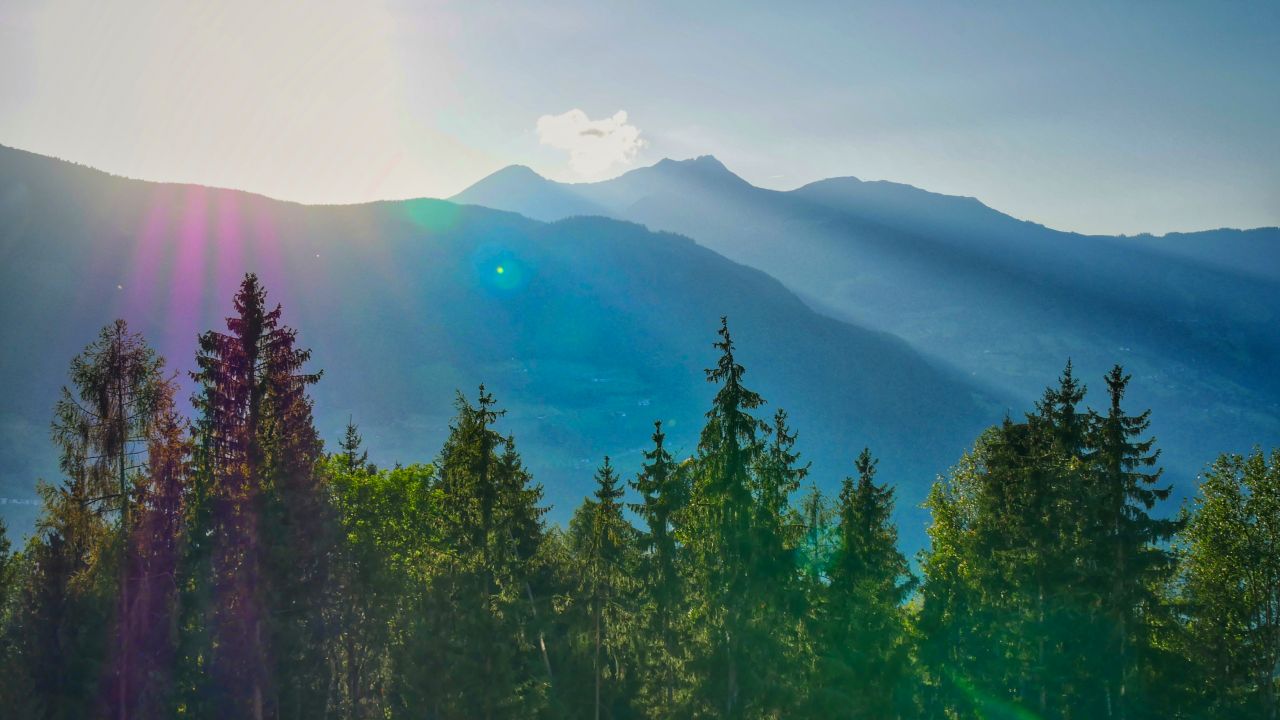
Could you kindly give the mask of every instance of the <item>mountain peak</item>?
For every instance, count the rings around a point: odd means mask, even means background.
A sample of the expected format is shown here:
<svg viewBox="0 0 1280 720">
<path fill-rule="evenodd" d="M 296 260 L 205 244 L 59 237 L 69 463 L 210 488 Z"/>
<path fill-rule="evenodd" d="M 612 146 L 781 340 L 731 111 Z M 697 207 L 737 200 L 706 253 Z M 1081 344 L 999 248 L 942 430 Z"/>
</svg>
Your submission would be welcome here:
<svg viewBox="0 0 1280 720">
<path fill-rule="evenodd" d="M 515 180 L 545 180 L 547 179 L 528 166 L 520 164 L 513 164 L 504 167 L 485 177 L 489 179 L 501 178 Z"/>
<path fill-rule="evenodd" d="M 703 155 L 682 160 L 677 160 L 670 158 L 665 158 L 659 161 L 654 168 L 694 170 L 701 172 L 711 172 L 733 174 L 726 166 L 713 155 Z"/>
<path fill-rule="evenodd" d="M 573 215 L 593 215 L 602 214 L 601 210 L 588 200 L 578 196 L 577 191 L 571 186 L 558 183 L 542 176 L 528 166 L 520 165 L 509 165 L 487 176 L 450 198 L 454 203 L 477 205 L 498 209 L 514 210 L 537 220 L 550 221 Z"/>
<path fill-rule="evenodd" d="M 712 155 L 703 155 L 683 160 L 665 159 L 648 168 L 643 168 L 631 172 L 642 174 L 652 173 L 662 176 L 696 179 L 703 182 L 712 181 L 727 182 L 744 185 L 749 184 L 725 166 L 722 162 Z"/>
<path fill-rule="evenodd" d="M 711 169 L 717 169 L 727 171 L 727 167 L 713 155 L 707 154 L 681 160 L 670 158 L 664 158 L 656 164 L 659 166 L 676 166 L 695 167 Z"/>
</svg>

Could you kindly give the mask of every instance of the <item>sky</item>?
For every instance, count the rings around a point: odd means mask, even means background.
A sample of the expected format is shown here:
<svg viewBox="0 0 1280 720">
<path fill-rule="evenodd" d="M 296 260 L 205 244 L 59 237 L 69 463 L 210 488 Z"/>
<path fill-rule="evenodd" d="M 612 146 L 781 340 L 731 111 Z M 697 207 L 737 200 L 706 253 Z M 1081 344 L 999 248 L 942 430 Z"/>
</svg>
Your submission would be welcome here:
<svg viewBox="0 0 1280 720">
<path fill-rule="evenodd" d="M 1280 2 L 1143 2 L 854 2 L 410 2 L 140 1 L 0 0 L 0 142 L 132 177 L 232 187 L 312 204 L 451 195 L 500 167 L 522 163 L 553 179 L 577 182 L 603 179 L 658 160 L 712 154 L 755 185 L 787 190 L 832 175 L 898 181 L 942 193 L 973 196 L 1004 212 L 1064 230 L 1111 234 L 1280 225 Z"/>
</svg>

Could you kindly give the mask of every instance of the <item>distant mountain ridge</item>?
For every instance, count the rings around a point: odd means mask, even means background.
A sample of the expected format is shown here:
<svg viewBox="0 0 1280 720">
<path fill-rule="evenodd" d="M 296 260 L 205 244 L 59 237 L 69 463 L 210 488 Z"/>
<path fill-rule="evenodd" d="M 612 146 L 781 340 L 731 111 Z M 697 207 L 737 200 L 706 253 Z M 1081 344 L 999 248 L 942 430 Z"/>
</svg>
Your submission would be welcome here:
<svg viewBox="0 0 1280 720">
<path fill-rule="evenodd" d="M 378 463 L 430 461 L 443 439 L 457 389 L 469 394 L 483 381 L 509 412 L 500 425 L 511 433 L 562 521 L 590 489 L 594 468 L 607 453 L 624 472 L 635 471 L 656 419 L 663 420 L 671 448 L 690 454 L 714 389 L 704 380 L 720 315 L 728 315 L 749 385 L 769 401 L 762 413 L 787 408 L 816 481 L 834 489 L 864 444 L 882 457 L 881 476 L 898 484 L 908 546 L 923 543 L 920 500 L 934 474 L 945 469 L 982 427 L 998 420 L 1006 402 L 939 362 L 928 360 L 895 337 L 822 316 L 764 272 L 733 262 L 685 238 L 610 219 L 578 218 L 547 224 L 513 214 L 430 199 L 345 206 L 304 206 L 231 190 L 127 180 L 25 152 L 0 147 L 0 259 L 7 271 L 0 292 L 0 383 L 0 496 L 32 497 L 35 478 L 57 479 L 48 432 L 51 409 L 69 362 L 112 318 L 124 317 L 165 355 L 186 386 L 198 332 L 220 326 L 244 271 L 256 271 L 324 375 L 314 392 L 319 430 L 332 443 L 349 416 L 359 424 Z M 0 509 L 17 529 L 29 527 L 35 508 L 5 504 Z"/>
<path fill-rule="evenodd" d="M 560 184 L 529 173 L 521 181 L 547 201 L 522 205 L 529 192 L 481 181 L 454 197 L 457 202 L 495 207 L 547 219 L 595 212 L 686 235 L 731 259 L 768 272 L 823 313 L 900 336 L 916 348 L 993 384 L 1028 404 L 1069 357 L 1085 380 L 1096 385 L 1109 364 L 1120 361 L 1136 375 L 1129 397 L 1135 407 L 1151 406 L 1173 478 L 1184 492 L 1199 469 L 1219 451 L 1244 449 L 1280 436 L 1280 376 L 1273 361 L 1280 351 L 1280 229 L 1227 230 L 1139 237 L 1088 236 L 1063 232 L 1005 215 L 972 198 L 936 194 L 907 185 L 846 177 L 818 181 L 787 192 L 753 187 L 710 156 L 683 161 L 667 160 L 597 184 Z"/>
</svg>

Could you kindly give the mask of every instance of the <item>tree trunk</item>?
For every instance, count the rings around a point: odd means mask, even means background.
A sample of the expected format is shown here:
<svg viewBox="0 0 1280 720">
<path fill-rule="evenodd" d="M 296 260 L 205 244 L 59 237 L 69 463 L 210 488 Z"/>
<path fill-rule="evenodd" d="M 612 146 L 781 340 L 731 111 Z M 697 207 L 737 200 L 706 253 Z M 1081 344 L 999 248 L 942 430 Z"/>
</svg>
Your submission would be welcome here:
<svg viewBox="0 0 1280 720">
<path fill-rule="evenodd" d="M 118 477 L 121 508 L 120 602 L 121 656 L 118 672 L 119 714 L 120 720 L 128 720 L 128 681 L 130 653 L 131 615 L 128 586 L 129 544 L 128 499 L 125 458 L 127 447 L 127 430 L 122 383 L 124 375 L 124 367 L 117 367 L 118 376 L 116 385 L 118 421 L 119 425 L 118 430 L 121 443 L 118 460 Z"/>
<path fill-rule="evenodd" d="M 554 681 L 552 671 L 552 667 L 550 662 L 545 640 L 545 634 L 540 626 L 539 631 L 539 644 L 541 653 L 548 679 L 548 684 L 553 684 Z M 525 584 L 527 597 L 530 605 L 531 612 L 536 622 L 538 619 L 538 615 L 530 583 L 526 579 Z"/>
<path fill-rule="evenodd" d="M 350 708 L 348 717 L 353 720 L 359 716 L 359 671 L 357 665 L 355 642 L 349 633 L 347 643 L 348 669 L 348 701 Z"/>
<path fill-rule="evenodd" d="M 600 660 L 601 638 L 601 610 L 597 601 L 595 612 L 595 628 L 594 659 L 593 663 L 595 679 L 595 720 L 600 720 L 601 710 L 601 679 Z"/>
</svg>

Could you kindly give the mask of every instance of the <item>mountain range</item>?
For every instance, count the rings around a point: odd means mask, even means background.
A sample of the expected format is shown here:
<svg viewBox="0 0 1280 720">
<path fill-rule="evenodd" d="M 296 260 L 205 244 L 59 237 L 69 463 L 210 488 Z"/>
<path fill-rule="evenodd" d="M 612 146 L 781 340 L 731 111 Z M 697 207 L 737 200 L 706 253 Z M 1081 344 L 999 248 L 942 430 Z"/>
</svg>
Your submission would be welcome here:
<svg viewBox="0 0 1280 720">
<path fill-rule="evenodd" d="M 562 522 L 591 487 L 593 470 L 606 453 L 627 473 L 637 469 L 656 419 L 681 455 L 691 454 L 714 388 L 704 380 L 721 315 L 728 316 L 748 384 L 790 415 L 816 484 L 833 491 L 864 444 L 881 457 L 881 477 L 897 486 L 904 544 L 911 550 L 924 544 L 923 494 L 984 427 L 1027 410 L 1070 358 L 1079 377 L 1094 385 L 1115 361 L 1135 374 L 1128 406 L 1151 409 L 1170 483 L 1185 497 L 1201 467 L 1219 452 L 1273 443 L 1280 432 L 1280 379 L 1272 368 L 1280 342 L 1280 229 L 1127 237 L 1076 236 L 1010 217 L 969 198 L 939 195 L 904 185 L 836 177 L 786 192 L 756 188 L 710 157 L 662 162 L 598 184 L 556 184 L 521 166 L 501 170 L 448 201 L 425 199 L 311 207 L 232 190 L 134 180 L 0 146 L 0 321 L 5 329 L 0 352 L 0 512 L 20 533 L 32 527 L 35 478 L 57 479 L 48 421 L 69 361 L 113 318 L 124 317 L 166 356 L 186 395 L 197 333 L 221 325 L 242 274 L 256 271 L 324 375 L 315 390 L 317 425 L 331 443 L 350 418 L 363 429 L 373 459 L 381 463 L 429 461 L 443 441 L 456 397 L 486 383 L 509 413 L 503 419 Z"/>
<path fill-rule="evenodd" d="M 198 332 L 220 327 L 244 272 L 256 271 L 324 375 L 314 390 L 318 428 L 332 445 L 350 418 L 362 428 L 372 459 L 380 463 L 430 461 L 444 441 L 457 391 L 472 396 L 483 382 L 507 411 L 500 425 L 514 434 L 527 466 L 546 487 L 553 520 L 562 521 L 591 489 L 593 471 L 607 453 L 626 473 L 637 470 L 656 420 L 662 420 L 672 449 L 691 455 L 714 389 L 703 373 L 718 359 L 713 344 L 721 317 L 727 315 L 748 385 L 767 398 L 764 414 L 786 408 L 815 481 L 830 491 L 852 468 L 852 458 L 866 444 L 882 458 L 881 476 L 901 486 L 900 507 L 910 545 L 923 543 L 920 501 L 934 475 L 952 463 L 982 427 L 1000 418 L 1006 399 L 890 334 L 823 315 L 767 273 L 733 261 L 685 237 L 603 217 L 576 217 L 548 223 L 504 211 L 428 199 L 341 206 L 305 206 L 232 190 L 131 180 L 6 147 L 0 150 L 0 260 L 6 271 L 0 290 L 0 382 L 0 495 L 8 500 L 0 509 L 17 531 L 31 528 L 35 479 L 58 479 L 48 432 L 51 410 L 71 358 L 116 317 L 123 317 L 167 358 L 187 394 Z"/>
<path fill-rule="evenodd" d="M 1101 375 L 1115 362 L 1133 374 L 1128 405 L 1153 410 L 1153 425 L 1172 484 L 1183 498 L 1199 470 L 1219 452 L 1247 450 L 1253 443 L 1271 444 L 1280 436 L 1280 374 L 1275 370 L 1280 343 L 1280 229 L 1224 230 L 1156 236 L 1088 236 L 1055 230 L 1001 213 L 972 198 L 942 195 L 901 184 L 844 177 L 818 181 L 787 192 L 758 188 L 737 176 L 710 155 L 683 161 L 666 160 L 601 183 L 558 184 L 520 166 L 502 169 L 452 198 L 456 202 L 506 209 L 546 221 L 595 214 L 642 223 L 652 229 L 681 233 L 730 259 L 767 271 L 819 312 L 856 325 L 895 334 L 926 356 L 955 369 L 1026 409 L 1070 358 L 1079 377 L 1102 391 Z M 1097 393 L 1088 401 L 1103 404 Z"/>
</svg>

